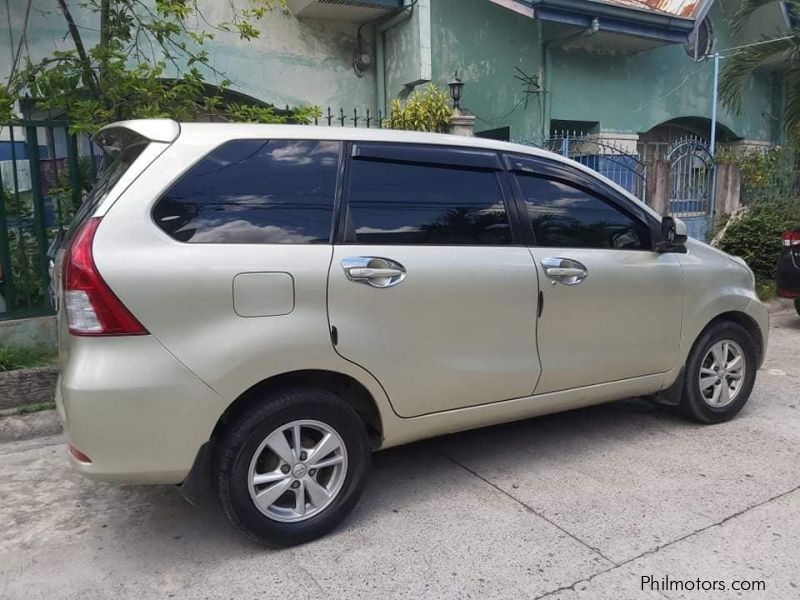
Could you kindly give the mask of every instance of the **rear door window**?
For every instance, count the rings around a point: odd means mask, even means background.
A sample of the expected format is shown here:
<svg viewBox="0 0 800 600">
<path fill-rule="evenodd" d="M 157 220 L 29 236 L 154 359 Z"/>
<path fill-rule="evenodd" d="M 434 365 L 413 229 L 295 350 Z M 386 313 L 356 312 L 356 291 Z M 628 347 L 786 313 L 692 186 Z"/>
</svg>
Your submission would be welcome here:
<svg viewBox="0 0 800 600">
<path fill-rule="evenodd" d="M 193 243 L 312 244 L 329 243 L 330 239 L 341 142 L 333 141 L 280 140 L 237 140 L 223 145 L 206 156 L 186 173 L 163 195 L 154 208 L 153 215 L 158 226 L 176 240 Z"/>
<path fill-rule="evenodd" d="M 362 244 L 451 245 L 508 245 L 512 243 L 512 233 L 500 185 L 496 171 L 443 164 L 422 164 L 384 160 L 352 160 L 348 190 L 348 227 L 350 240 Z"/>
</svg>

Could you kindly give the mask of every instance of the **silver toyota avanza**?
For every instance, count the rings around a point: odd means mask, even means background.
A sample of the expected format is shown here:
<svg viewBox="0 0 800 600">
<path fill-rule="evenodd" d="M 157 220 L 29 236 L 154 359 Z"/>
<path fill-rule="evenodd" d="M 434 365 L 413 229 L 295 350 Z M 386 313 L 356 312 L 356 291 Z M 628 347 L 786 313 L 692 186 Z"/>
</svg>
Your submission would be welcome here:
<svg viewBox="0 0 800 600">
<path fill-rule="evenodd" d="M 108 125 L 97 137 L 108 162 L 57 254 L 53 278 L 59 318 L 62 371 L 57 399 L 73 465 L 88 477 L 122 482 L 178 484 L 209 476 L 224 511 L 234 525 L 255 540 L 273 544 L 294 544 L 322 535 L 341 521 L 357 502 L 369 470 L 371 452 L 422 438 L 630 397 L 651 396 L 704 424 L 732 419 L 748 400 L 767 343 L 768 315 L 754 292 L 754 276 L 744 262 L 687 237 L 683 222 L 658 215 L 615 184 L 575 162 L 526 146 L 474 138 L 380 130 L 267 125 L 181 124 L 167 120 L 141 120 Z"/>
</svg>

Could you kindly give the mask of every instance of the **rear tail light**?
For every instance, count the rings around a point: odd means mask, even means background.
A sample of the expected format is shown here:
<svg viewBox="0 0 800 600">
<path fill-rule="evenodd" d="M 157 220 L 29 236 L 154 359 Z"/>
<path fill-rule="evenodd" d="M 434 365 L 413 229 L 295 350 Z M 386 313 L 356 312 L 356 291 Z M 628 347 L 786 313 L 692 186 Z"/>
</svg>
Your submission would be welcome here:
<svg viewBox="0 0 800 600">
<path fill-rule="evenodd" d="M 789 247 L 800 246 L 800 231 L 785 231 L 782 235 L 782 245 L 785 247 Z"/>
<path fill-rule="evenodd" d="M 96 230 L 101 222 L 101 218 L 91 218 L 76 233 L 68 249 L 64 262 L 63 286 L 64 292 L 64 302 L 70 333 L 79 336 L 98 336 L 147 335 L 147 331 L 122 303 L 104 281 L 97 270 L 92 253 L 92 246 Z"/>
</svg>

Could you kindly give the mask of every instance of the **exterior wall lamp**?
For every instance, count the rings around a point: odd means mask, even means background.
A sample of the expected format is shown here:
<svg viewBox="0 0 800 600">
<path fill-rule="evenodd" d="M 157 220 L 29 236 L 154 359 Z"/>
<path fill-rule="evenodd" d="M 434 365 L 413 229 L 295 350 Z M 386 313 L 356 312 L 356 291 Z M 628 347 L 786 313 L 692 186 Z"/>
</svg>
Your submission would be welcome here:
<svg viewBox="0 0 800 600">
<path fill-rule="evenodd" d="M 464 85 L 462 81 L 458 76 L 457 70 L 454 75 L 454 79 L 448 83 L 451 98 L 452 98 L 454 110 L 460 111 L 460 102 Z"/>
</svg>

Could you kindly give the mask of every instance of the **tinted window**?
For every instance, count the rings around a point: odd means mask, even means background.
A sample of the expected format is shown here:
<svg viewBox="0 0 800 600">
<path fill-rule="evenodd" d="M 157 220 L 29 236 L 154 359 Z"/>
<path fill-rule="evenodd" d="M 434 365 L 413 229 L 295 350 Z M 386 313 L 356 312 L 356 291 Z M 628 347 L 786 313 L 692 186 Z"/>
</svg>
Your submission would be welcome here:
<svg viewBox="0 0 800 600">
<path fill-rule="evenodd" d="M 154 211 L 154 219 L 164 231 L 180 241 L 198 243 L 329 243 L 338 164 L 339 142 L 323 141 L 279 141 L 243 140 L 228 143 L 215 150 L 187 172 L 159 201 Z"/>
<path fill-rule="evenodd" d="M 650 244 L 647 226 L 608 203 L 595 196 L 563 183 L 536 177 L 519 175 L 518 179 L 538 246 L 619 249 L 648 249 Z"/>
<path fill-rule="evenodd" d="M 95 212 L 99 205 L 147 146 L 147 142 L 143 143 L 135 139 L 133 144 L 126 145 L 112 155 L 104 154 L 102 165 L 96 181 L 73 218 L 66 235 L 61 239 L 56 239 L 53 246 L 47 254 L 52 257 L 57 246 L 66 246 L 81 227 Z"/>
<path fill-rule="evenodd" d="M 482 245 L 501 245 L 511 243 L 511 233 L 496 173 L 492 171 L 469 170 L 449 167 L 362 160 L 352 162 L 348 197 L 350 225 L 354 231 L 358 243 L 371 244 Z"/>
</svg>

